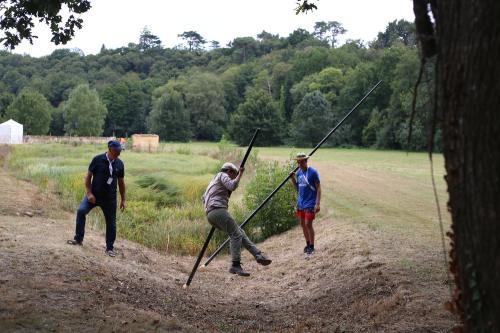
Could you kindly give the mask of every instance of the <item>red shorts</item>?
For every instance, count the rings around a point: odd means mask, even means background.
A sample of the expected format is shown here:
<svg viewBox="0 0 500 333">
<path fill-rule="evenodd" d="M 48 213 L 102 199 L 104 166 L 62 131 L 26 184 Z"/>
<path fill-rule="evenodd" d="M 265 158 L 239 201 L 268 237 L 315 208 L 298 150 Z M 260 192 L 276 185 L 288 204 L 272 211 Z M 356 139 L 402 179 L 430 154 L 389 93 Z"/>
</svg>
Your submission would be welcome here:
<svg viewBox="0 0 500 333">
<path fill-rule="evenodd" d="M 302 220 L 310 221 L 314 220 L 315 216 L 315 212 L 314 209 L 305 209 L 303 210 L 297 209 L 296 214 L 297 217 Z"/>
</svg>

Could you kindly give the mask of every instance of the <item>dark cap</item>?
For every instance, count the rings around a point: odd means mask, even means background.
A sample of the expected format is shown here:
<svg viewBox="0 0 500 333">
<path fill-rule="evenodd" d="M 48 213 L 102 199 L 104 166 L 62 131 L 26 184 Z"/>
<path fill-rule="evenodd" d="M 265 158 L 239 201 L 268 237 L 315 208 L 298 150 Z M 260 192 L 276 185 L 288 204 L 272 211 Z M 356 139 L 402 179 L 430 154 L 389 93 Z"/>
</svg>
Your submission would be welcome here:
<svg viewBox="0 0 500 333">
<path fill-rule="evenodd" d="M 121 143 L 115 140 L 112 140 L 108 142 L 108 148 L 113 149 L 120 151 L 122 150 L 122 146 Z"/>
</svg>

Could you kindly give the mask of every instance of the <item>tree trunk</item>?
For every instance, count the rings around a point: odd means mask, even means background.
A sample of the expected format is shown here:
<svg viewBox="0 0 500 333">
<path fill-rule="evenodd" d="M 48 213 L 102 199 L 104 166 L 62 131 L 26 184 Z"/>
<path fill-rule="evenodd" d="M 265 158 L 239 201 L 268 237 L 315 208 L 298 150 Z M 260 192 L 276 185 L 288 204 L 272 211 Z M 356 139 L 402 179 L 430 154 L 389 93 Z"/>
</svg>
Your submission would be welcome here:
<svg viewBox="0 0 500 333">
<path fill-rule="evenodd" d="M 443 145 L 449 195 L 449 207 L 451 211 L 454 248 L 452 252 L 453 267 L 459 292 L 456 297 L 466 332 L 500 332 L 500 0 L 437 0 L 436 19 L 438 56 L 438 107 L 442 118 Z"/>
</svg>

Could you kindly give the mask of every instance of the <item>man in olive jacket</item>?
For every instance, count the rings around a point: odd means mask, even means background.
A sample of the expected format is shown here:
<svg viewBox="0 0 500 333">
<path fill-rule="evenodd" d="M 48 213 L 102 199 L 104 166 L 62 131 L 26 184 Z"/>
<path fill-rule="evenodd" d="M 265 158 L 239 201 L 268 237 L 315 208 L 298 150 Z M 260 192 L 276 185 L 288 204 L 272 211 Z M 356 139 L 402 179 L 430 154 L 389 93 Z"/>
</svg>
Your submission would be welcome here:
<svg viewBox="0 0 500 333">
<path fill-rule="evenodd" d="M 249 276 L 250 274 L 242 269 L 240 261 L 241 255 L 241 246 L 243 245 L 255 258 L 258 263 L 265 266 L 270 264 L 272 261 L 266 258 L 256 246 L 249 239 L 243 230 L 236 223 L 228 211 L 228 204 L 230 195 L 238 186 L 241 178 L 244 172 L 244 168 L 239 169 L 233 164 L 228 162 L 223 164 L 220 172 L 216 174 L 208 186 L 203 197 L 204 201 L 204 206 L 208 221 L 211 225 L 227 233 L 230 238 L 230 249 L 232 260 L 232 264 L 228 272 L 242 276 Z"/>
</svg>

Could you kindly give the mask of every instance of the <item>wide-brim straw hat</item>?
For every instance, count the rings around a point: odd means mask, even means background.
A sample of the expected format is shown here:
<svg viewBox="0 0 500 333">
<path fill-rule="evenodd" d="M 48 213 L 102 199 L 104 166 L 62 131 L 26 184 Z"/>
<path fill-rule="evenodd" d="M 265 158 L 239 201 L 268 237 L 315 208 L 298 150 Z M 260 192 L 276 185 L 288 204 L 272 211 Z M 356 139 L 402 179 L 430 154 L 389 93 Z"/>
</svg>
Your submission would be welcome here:
<svg viewBox="0 0 500 333">
<path fill-rule="evenodd" d="M 295 158 L 296 161 L 305 160 L 306 160 L 311 156 L 309 156 L 302 152 L 299 153 L 298 152 Z"/>
</svg>

